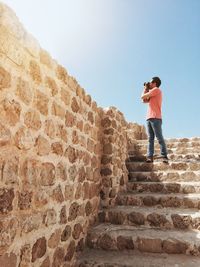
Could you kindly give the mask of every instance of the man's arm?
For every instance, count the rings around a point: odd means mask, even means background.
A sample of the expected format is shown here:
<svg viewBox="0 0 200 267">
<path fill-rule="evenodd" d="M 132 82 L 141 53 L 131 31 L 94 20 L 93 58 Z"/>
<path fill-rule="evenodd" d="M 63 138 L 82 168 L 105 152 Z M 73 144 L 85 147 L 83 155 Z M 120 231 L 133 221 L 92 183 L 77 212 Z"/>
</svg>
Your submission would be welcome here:
<svg viewBox="0 0 200 267">
<path fill-rule="evenodd" d="M 150 96 L 150 92 L 146 93 L 143 93 L 141 97 L 142 100 L 149 100 Z"/>
</svg>

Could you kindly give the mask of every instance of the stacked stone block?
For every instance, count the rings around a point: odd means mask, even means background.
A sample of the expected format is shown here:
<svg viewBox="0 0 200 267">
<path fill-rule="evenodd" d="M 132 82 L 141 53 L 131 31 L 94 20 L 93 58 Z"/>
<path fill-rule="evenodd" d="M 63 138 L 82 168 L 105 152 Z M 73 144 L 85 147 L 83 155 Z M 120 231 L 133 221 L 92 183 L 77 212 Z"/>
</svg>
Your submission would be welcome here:
<svg viewBox="0 0 200 267">
<path fill-rule="evenodd" d="M 117 194 L 124 189 L 128 179 L 128 175 L 125 163 L 127 156 L 127 133 L 126 131 L 127 127 L 127 123 L 124 118 L 123 114 L 116 109 L 117 108 L 112 107 L 112 108 L 105 110 L 103 114 L 101 123 L 102 129 L 102 142 L 103 148 L 101 160 L 101 171 L 102 181 L 101 198 L 101 202 L 102 206 L 106 207 L 114 205 Z"/>
</svg>

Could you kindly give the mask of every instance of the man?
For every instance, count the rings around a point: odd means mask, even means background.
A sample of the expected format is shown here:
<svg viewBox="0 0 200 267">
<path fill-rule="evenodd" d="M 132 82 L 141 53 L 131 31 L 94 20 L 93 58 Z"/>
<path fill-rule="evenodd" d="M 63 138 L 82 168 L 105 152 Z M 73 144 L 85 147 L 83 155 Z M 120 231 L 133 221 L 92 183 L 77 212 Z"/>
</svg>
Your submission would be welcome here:
<svg viewBox="0 0 200 267">
<path fill-rule="evenodd" d="M 154 143 L 155 135 L 160 145 L 161 155 L 158 157 L 162 159 L 164 163 L 168 163 L 167 151 L 165 142 L 162 133 L 162 114 L 161 110 L 162 106 L 162 92 L 160 88 L 159 88 L 161 84 L 161 81 L 159 77 L 153 77 L 149 83 L 145 83 L 144 85 L 144 89 L 143 93 L 141 97 L 144 103 L 148 103 L 147 118 L 146 116 L 147 121 L 148 143 L 147 157 L 146 162 L 150 163 L 153 162 L 154 150 Z"/>
</svg>

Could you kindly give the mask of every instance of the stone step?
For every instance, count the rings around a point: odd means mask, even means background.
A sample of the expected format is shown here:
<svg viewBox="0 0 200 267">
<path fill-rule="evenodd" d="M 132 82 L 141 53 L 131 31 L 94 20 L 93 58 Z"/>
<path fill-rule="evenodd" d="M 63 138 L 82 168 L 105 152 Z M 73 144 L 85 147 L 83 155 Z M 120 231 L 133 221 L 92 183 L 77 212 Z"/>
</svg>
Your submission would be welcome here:
<svg viewBox="0 0 200 267">
<path fill-rule="evenodd" d="M 128 176 L 130 181 L 139 181 L 158 182 L 165 182 L 163 181 L 170 182 L 196 182 L 200 181 L 200 171 L 181 171 L 175 170 L 177 171 L 139 171 L 129 172 Z"/>
<path fill-rule="evenodd" d="M 126 250 L 132 251 L 137 250 L 141 252 L 160 253 L 176 254 L 199 255 L 200 253 L 200 232 L 196 230 L 165 230 L 152 228 L 148 228 L 140 226 L 124 225 L 115 225 L 107 223 L 103 223 L 96 226 L 89 230 L 87 237 L 87 243 L 88 247 L 97 249 L 112 250 L 117 250 L 121 251 Z"/>
<path fill-rule="evenodd" d="M 185 155 L 186 154 L 195 153 L 199 155 L 200 151 L 200 147 L 192 147 L 188 148 L 167 148 L 167 151 L 169 155 L 172 154 L 177 154 L 177 155 L 181 154 Z M 145 147 L 137 148 L 129 147 L 128 151 L 129 155 L 145 155 L 147 152 L 147 146 L 143 146 Z M 157 154 L 161 153 L 160 152 L 160 148 L 159 147 L 155 147 L 154 153 Z"/>
<path fill-rule="evenodd" d="M 185 229 L 195 229 L 200 230 L 200 211 L 197 209 L 183 209 L 173 208 L 141 207 L 121 206 L 116 206 L 111 208 L 101 210 L 99 213 L 99 221 L 102 223 L 108 223 L 126 225 L 132 225 L 136 226 L 141 225 L 145 225 L 147 229 L 148 227 L 151 228 L 153 227 L 163 229 L 173 229 L 173 228 L 182 230 Z"/>
<path fill-rule="evenodd" d="M 126 162 L 126 166 L 128 170 L 128 171 L 132 172 L 137 171 L 160 171 L 178 170 L 185 171 L 200 171 L 200 162 L 170 162 L 170 160 L 168 164 L 159 161 L 159 162 L 148 163 L 144 162 Z"/>
<path fill-rule="evenodd" d="M 187 162 L 200 162 L 200 154 L 194 153 L 190 153 L 186 154 L 168 154 L 168 157 L 170 161 Z M 134 162 L 136 161 L 141 162 L 145 162 L 146 158 L 146 153 L 142 154 L 136 155 L 135 154 L 129 155 L 129 158 L 127 158 L 126 162 Z M 154 160 L 157 161 L 159 160 L 155 158 L 160 154 L 158 152 L 158 154 L 153 157 L 155 157 Z"/>
<path fill-rule="evenodd" d="M 200 182 L 173 182 L 175 183 L 169 182 L 139 182 L 129 181 L 127 184 L 127 190 L 128 192 L 139 193 L 143 192 L 160 193 L 166 194 L 175 193 L 189 194 L 194 193 L 200 193 Z"/>
<path fill-rule="evenodd" d="M 143 206 L 147 206 L 166 207 L 190 208 L 200 208 L 200 194 L 168 194 L 148 193 L 129 193 L 125 192 L 127 193 L 121 193 L 117 196 L 116 200 L 116 204 L 119 205 Z"/>
<path fill-rule="evenodd" d="M 175 142 L 167 141 L 166 139 L 166 144 L 167 148 L 171 149 L 172 148 L 187 148 L 200 147 L 200 141 L 195 141 L 179 142 Z M 144 141 L 142 142 L 138 142 L 135 144 L 134 145 L 139 148 L 142 147 L 146 147 L 148 145 L 148 141 Z M 160 146 L 158 142 L 157 141 L 154 143 L 154 147 L 159 148 Z"/>
<path fill-rule="evenodd" d="M 164 253 L 160 254 L 156 253 L 141 252 L 136 250 L 130 251 L 126 250 L 120 251 L 108 251 L 100 249 L 86 249 L 79 257 L 78 263 L 77 263 L 76 267 L 196 267 L 200 266 L 200 258 L 182 254 L 178 255 L 168 254 Z"/>
</svg>

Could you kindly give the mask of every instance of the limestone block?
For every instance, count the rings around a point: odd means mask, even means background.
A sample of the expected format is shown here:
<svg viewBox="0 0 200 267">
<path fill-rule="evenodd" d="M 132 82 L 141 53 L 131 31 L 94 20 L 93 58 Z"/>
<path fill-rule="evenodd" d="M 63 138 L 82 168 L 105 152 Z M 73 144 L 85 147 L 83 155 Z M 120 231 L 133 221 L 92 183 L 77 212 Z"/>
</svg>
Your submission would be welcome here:
<svg viewBox="0 0 200 267">
<path fill-rule="evenodd" d="M 138 247 L 139 251 L 144 252 L 158 253 L 162 253 L 162 240 L 160 239 L 154 239 L 142 238 L 138 237 L 136 242 L 137 242 Z"/>
<path fill-rule="evenodd" d="M 64 261 L 65 252 L 64 248 L 60 247 L 58 247 L 57 249 L 56 247 L 55 253 L 54 251 L 53 258 L 52 267 L 55 267 L 62 266 L 62 264 Z"/>
<path fill-rule="evenodd" d="M 133 250 L 134 249 L 134 245 L 133 241 L 131 237 L 127 237 L 119 236 L 117 238 L 117 246 L 118 250 L 127 250 L 125 249 L 131 250 L 129 249 Z"/>
<path fill-rule="evenodd" d="M 25 127 L 23 126 L 20 128 L 19 128 L 14 137 L 15 143 L 16 146 L 20 149 L 24 150 L 28 150 L 32 148 L 33 148 L 35 141 L 31 131 Z"/>
<path fill-rule="evenodd" d="M 32 78 L 34 82 L 35 80 L 36 84 L 40 84 L 42 81 L 42 79 L 40 67 L 38 63 L 36 61 L 32 60 L 31 59 L 29 66 L 30 71 L 30 75 Z"/>
<path fill-rule="evenodd" d="M 40 117 L 39 112 L 38 112 L 34 110 L 30 110 L 25 114 L 24 118 L 24 122 L 28 128 L 34 129 L 35 130 L 39 130 L 41 127 L 41 123 L 42 125 Z"/>
<path fill-rule="evenodd" d="M 70 225 L 66 225 L 61 235 L 61 239 L 62 243 L 63 241 L 67 241 L 71 236 L 72 230 Z"/>
<path fill-rule="evenodd" d="M 12 201 L 13 203 L 14 195 L 14 189 L 10 189 L 2 188 L 0 190 L 0 214 L 6 214 L 12 210 L 13 208 Z"/>
<path fill-rule="evenodd" d="M 66 206 L 63 206 L 60 211 L 60 224 L 66 224 L 67 222 L 67 217 Z"/>
<path fill-rule="evenodd" d="M 76 241 L 72 240 L 67 248 L 67 252 L 64 259 L 66 261 L 71 261 L 74 255 L 76 246 L 75 243 L 75 242 Z"/>
<path fill-rule="evenodd" d="M 23 192 L 18 192 L 18 206 L 20 210 L 26 210 L 31 208 L 32 201 L 32 197 L 33 193 L 28 191 L 21 191 Z"/>
<path fill-rule="evenodd" d="M 0 119 L 5 125 L 10 124 L 8 125 L 15 126 L 20 120 L 21 108 L 20 104 L 13 99 L 4 99 L 0 104 Z"/>
<path fill-rule="evenodd" d="M 72 99 L 71 105 L 72 111 L 76 113 L 79 112 L 80 108 L 79 103 L 78 103 L 76 98 L 74 96 Z"/>
<path fill-rule="evenodd" d="M 78 224 L 75 224 L 73 230 L 72 235 L 75 240 L 79 239 L 82 232 L 83 232 L 83 228 L 81 224 L 80 223 L 76 223 Z"/>
<path fill-rule="evenodd" d="M 59 104 L 54 101 L 53 100 L 51 111 L 52 115 L 54 115 L 60 117 L 62 119 L 66 118 L 65 117 L 65 109 L 62 108 Z"/>
<path fill-rule="evenodd" d="M 33 245 L 32 252 L 32 262 L 35 262 L 36 260 L 37 259 L 43 257 L 46 252 L 46 247 L 47 245 L 46 238 L 44 237 L 40 238 L 35 242 L 35 244 Z"/>
<path fill-rule="evenodd" d="M 49 186 L 54 184 L 55 182 L 55 167 L 52 163 L 46 162 L 44 163 L 42 163 L 41 166 L 40 178 L 40 182 L 42 186 Z"/>
<path fill-rule="evenodd" d="M 61 229 L 56 229 L 52 234 L 49 239 L 48 242 L 48 247 L 50 248 L 54 248 L 58 247 L 61 237 Z"/>
<path fill-rule="evenodd" d="M 48 155 L 50 153 L 51 149 L 51 147 L 49 141 L 47 139 L 40 135 L 36 140 L 36 143 L 35 143 L 37 150 L 38 155 L 42 156 L 44 155 Z"/>
<path fill-rule="evenodd" d="M 65 105 L 69 106 L 69 105 L 71 102 L 71 95 L 69 91 L 64 88 L 61 88 L 61 99 L 64 103 Z"/>
<path fill-rule="evenodd" d="M 69 210 L 69 214 L 68 221 L 72 221 L 75 220 L 78 215 L 79 210 L 79 206 L 77 202 L 73 202 L 70 207 Z"/>
<path fill-rule="evenodd" d="M 49 100 L 47 96 L 41 92 L 37 90 L 34 97 L 34 104 L 35 108 L 39 110 L 40 113 L 46 116 L 48 115 L 48 106 Z"/>
<path fill-rule="evenodd" d="M 1 90 L 5 88 L 7 88 L 11 86 L 11 76 L 9 72 L 4 69 L 4 68 L 0 66 L 0 90 Z"/>
<path fill-rule="evenodd" d="M 45 81 L 46 85 L 50 88 L 51 92 L 51 96 L 53 96 L 57 95 L 58 91 L 58 87 L 54 79 L 51 78 L 47 76 L 45 79 Z"/>
</svg>

